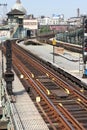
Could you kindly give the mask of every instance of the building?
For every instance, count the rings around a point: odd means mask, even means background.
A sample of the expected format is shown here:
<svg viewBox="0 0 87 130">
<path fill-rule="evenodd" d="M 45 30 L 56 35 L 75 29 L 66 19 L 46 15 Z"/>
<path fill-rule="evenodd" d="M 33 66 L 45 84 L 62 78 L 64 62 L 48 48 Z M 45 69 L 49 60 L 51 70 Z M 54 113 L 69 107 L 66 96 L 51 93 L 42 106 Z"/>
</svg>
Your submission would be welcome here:
<svg viewBox="0 0 87 130">
<path fill-rule="evenodd" d="M 42 18 L 42 16 L 38 18 L 38 21 L 39 25 L 54 25 L 63 24 L 64 22 L 64 17 L 60 16 L 62 17 L 57 16 L 47 17 L 43 16 Z"/>
<path fill-rule="evenodd" d="M 30 35 L 32 36 L 36 36 L 38 27 L 38 22 L 36 18 L 33 18 L 29 17 L 31 18 L 27 17 L 29 18 L 24 18 L 23 22 L 23 26 L 27 31 L 30 30 Z"/>
<path fill-rule="evenodd" d="M 27 12 L 25 8 L 24 8 L 20 0 L 16 0 L 16 2 L 12 8 L 12 10 L 16 9 L 24 13 L 25 15 Z"/>
<path fill-rule="evenodd" d="M 26 10 L 22 5 L 20 0 L 17 0 L 13 7 L 12 7 L 11 11 L 7 13 L 8 19 L 8 25 L 10 29 L 10 36 L 13 38 L 23 38 L 25 35 L 25 31 L 23 27 L 23 21 L 24 17 L 26 14 Z"/>
<path fill-rule="evenodd" d="M 67 23 L 71 25 L 80 27 L 81 25 L 81 23 L 82 17 L 70 17 L 67 21 Z"/>
<path fill-rule="evenodd" d="M 15 9 L 13 10 L 11 10 L 11 11 L 7 13 L 8 19 L 8 25 L 10 29 L 11 38 L 12 37 L 17 38 L 21 38 L 23 33 L 23 21 L 24 13 L 19 10 Z"/>
<path fill-rule="evenodd" d="M 52 17 L 48 17 L 42 16 L 38 18 L 38 21 L 39 27 L 45 26 L 43 25 L 47 26 L 48 29 L 52 31 L 59 31 L 57 32 L 62 31 L 66 31 L 67 29 L 67 24 L 65 20 L 64 22 L 64 15 L 53 15 Z"/>
<path fill-rule="evenodd" d="M 11 37 L 13 37 L 18 38 L 16 37 L 21 38 L 23 38 L 29 36 L 30 38 L 30 34 L 31 35 L 35 36 L 37 32 L 38 27 L 38 23 L 37 19 L 35 19 L 33 15 L 26 15 L 27 11 L 26 10 L 22 5 L 20 0 L 17 0 L 16 2 L 9 13 L 7 13 L 8 17 L 8 25 L 10 26 L 11 30 Z"/>
</svg>

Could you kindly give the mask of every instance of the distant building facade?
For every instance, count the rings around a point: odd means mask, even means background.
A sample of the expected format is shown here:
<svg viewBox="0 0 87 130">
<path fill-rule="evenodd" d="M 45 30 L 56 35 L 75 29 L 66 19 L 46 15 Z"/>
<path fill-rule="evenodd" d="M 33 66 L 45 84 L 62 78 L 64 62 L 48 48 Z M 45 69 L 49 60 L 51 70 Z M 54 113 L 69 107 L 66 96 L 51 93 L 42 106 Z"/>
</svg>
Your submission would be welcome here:
<svg viewBox="0 0 87 130">
<path fill-rule="evenodd" d="M 56 31 L 54 30 L 59 31 L 66 31 L 67 29 L 67 23 L 68 22 L 64 21 L 64 15 L 55 15 L 55 13 L 52 17 L 48 17 L 42 16 L 38 18 L 37 17 L 39 26 L 44 26 L 44 25 L 48 27 L 49 27 L 50 30 L 52 30 Z"/>
<path fill-rule="evenodd" d="M 38 18 L 37 17 L 39 25 L 56 25 L 64 23 L 64 17 L 55 16 L 51 17 L 48 17 L 42 16 Z"/>
<path fill-rule="evenodd" d="M 68 24 L 80 27 L 81 23 L 82 17 L 72 17 L 67 20 L 67 24 Z"/>
<path fill-rule="evenodd" d="M 23 26 L 26 30 L 30 30 L 31 32 L 32 37 L 33 36 L 36 36 L 38 28 L 38 20 L 30 15 L 29 17 L 24 18 L 23 22 Z"/>
</svg>

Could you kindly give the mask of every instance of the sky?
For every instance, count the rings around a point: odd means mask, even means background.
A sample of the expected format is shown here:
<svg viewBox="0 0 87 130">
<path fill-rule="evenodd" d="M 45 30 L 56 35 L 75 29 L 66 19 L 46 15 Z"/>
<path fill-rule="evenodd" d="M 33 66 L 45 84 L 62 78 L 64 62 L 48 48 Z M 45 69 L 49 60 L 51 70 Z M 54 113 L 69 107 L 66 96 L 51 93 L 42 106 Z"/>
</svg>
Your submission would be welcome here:
<svg viewBox="0 0 87 130">
<path fill-rule="evenodd" d="M 61 15 L 59 14 L 64 14 L 64 16 L 66 19 L 70 17 L 76 17 L 77 15 L 77 8 L 81 9 L 80 10 L 80 14 L 87 14 L 87 1 L 85 0 L 21 0 L 22 5 L 24 6 L 27 11 L 27 14 L 34 14 L 35 17 L 43 15 L 48 16 L 52 16 L 52 14 L 56 14 Z M 15 0 L 0 0 L 0 4 L 5 3 L 7 3 L 7 8 L 9 12 L 15 3 L 17 1 Z"/>
</svg>

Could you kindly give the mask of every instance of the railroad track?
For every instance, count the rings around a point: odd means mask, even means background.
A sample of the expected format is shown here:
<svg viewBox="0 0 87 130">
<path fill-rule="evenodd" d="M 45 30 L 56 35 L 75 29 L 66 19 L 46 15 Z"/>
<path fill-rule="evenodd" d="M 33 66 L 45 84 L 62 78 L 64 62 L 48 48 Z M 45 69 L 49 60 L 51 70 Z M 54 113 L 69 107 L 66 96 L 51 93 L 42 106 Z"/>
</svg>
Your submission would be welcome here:
<svg viewBox="0 0 87 130">
<path fill-rule="evenodd" d="M 55 127 L 55 129 L 58 129 L 59 125 L 58 127 L 59 122 L 61 122 L 63 124 L 61 128 L 59 129 L 64 129 L 64 127 L 68 128 L 69 129 L 86 129 L 87 127 L 86 123 L 85 123 L 87 120 L 87 108 L 86 89 L 84 93 L 81 93 L 79 88 L 77 89 L 69 84 L 64 81 L 57 76 L 53 73 L 48 70 L 48 67 L 47 69 L 41 65 L 35 60 L 35 61 L 30 57 L 26 55 L 23 51 L 19 50 L 19 47 L 16 48 L 16 44 L 15 46 L 13 45 L 14 46 L 13 49 L 15 52 L 13 51 L 13 62 L 15 58 L 16 60 L 16 62 L 14 62 L 15 66 L 18 67 L 23 74 L 29 82 L 33 87 L 33 90 L 36 96 L 40 96 L 41 100 L 41 101 L 39 104 L 39 108 L 43 109 L 45 112 L 48 116 L 53 127 Z M 22 61 L 21 63 L 19 60 L 20 58 Z M 48 99 L 49 103 L 46 102 Z M 37 87 L 39 89 L 36 89 L 36 85 Z M 61 117 L 60 121 L 59 119 L 59 117 Z M 50 103 L 50 106 L 47 105 Z M 46 110 L 47 111 L 49 112 L 46 113 Z M 42 98 L 45 97 L 46 99 Z M 55 112 L 56 110 L 56 114 Z M 80 112 L 80 116 L 79 114 Z M 85 117 L 84 115 L 85 113 Z M 52 121 L 51 119 L 52 117 Z M 55 120 L 56 118 L 56 122 Z M 49 116 L 50 115 L 52 116 Z M 54 125 L 55 124 L 57 125 Z"/>
<path fill-rule="evenodd" d="M 16 70 L 19 70 L 16 72 L 22 73 L 24 76 L 25 78 L 23 79 L 31 85 L 28 85 L 33 87 L 29 88 L 29 93 L 34 101 L 37 96 L 41 98 L 39 99 L 42 100 L 38 103 L 35 102 L 36 106 L 38 106 L 38 109 L 43 117 L 47 124 L 49 124 L 49 129 L 52 130 L 52 129 L 55 130 L 59 129 L 62 130 L 66 129 L 67 130 L 74 130 L 72 129 L 79 130 L 83 130 L 87 129 L 87 123 L 86 125 L 87 119 L 87 100 L 86 96 L 87 92 L 86 90 L 82 93 L 80 90 L 80 88 L 75 87 L 75 83 L 74 86 L 71 82 L 70 84 L 63 80 L 65 79 L 61 77 L 57 77 L 59 76 L 55 74 L 49 69 L 48 69 L 49 67 L 46 68 L 46 65 L 42 66 L 42 65 L 35 57 L 31 57 L 31 56 L 28 52 L 28 54 L 15 44 L 15 46 L 13 43 L 13 63 Z M 33 94 L 31 93 L 32 91 L 33 93 Z"/>
<path fill-rule="evenodd" d="M 81 45 L 71 44 L 73 43 L 68 43 L 60 41 L 56 41 L 56 46 L 58 47 L 62 47 L 67 50 L 79 53 L 82 53 L 82 46 Z M 52 41 L 46 38 L 42 39 L 44 40 L 40 40 L 38 41 L 42 41 L 48 44 L 52 45 Z"/>
</svg>

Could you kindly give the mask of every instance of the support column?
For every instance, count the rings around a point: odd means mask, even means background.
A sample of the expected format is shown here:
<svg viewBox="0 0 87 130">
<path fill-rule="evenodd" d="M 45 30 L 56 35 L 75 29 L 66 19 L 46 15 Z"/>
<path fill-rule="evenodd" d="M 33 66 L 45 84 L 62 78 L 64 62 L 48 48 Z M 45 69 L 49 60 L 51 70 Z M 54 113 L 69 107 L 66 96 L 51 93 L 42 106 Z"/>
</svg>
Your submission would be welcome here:
<svg viewBox="0 0 87 130">
<path fill-rule="evenodd" d="M 13 95 L 12 88 L 12 82 L 14 79 L 14 75 L 11 69 L 12 69 L 12 48 L 11 41 L 9 40 L 7 40 L 5 44 L 6 50 L 6 71 L 4 75 L 4 78 L 6 82 L 6 87 L 8 94 L 9 95 Z"/>
</svg>

